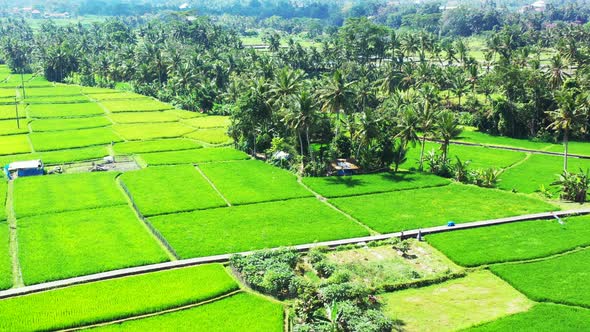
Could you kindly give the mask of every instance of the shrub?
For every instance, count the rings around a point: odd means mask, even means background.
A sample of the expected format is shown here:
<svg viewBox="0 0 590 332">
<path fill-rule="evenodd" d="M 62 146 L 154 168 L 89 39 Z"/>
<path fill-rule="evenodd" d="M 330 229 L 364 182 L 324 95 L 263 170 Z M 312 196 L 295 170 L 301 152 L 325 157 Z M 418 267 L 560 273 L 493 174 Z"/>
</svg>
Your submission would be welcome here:
<svg viewBox="0 0 590 332">
<path fill-rule="evenodd" d="M 320 277 L 324 278 L 328 278 L 329 277 L 333 274 L 337 267 L 333 264 L 324 259 L 312 265 Z"/>
<path fill-rule="evenodd" d="M 557 185 L 562 187 L 562 192 L 560 196 L 562 199 L 582 203 L 586 201 L 587 193 L 590 186 L 589 169 L 585 172 L 580 169 L 580 173 L 572 173 L 565 171 L 560 175 L 558 180 L 551 184 L 553 185 Z"/>
</svg>

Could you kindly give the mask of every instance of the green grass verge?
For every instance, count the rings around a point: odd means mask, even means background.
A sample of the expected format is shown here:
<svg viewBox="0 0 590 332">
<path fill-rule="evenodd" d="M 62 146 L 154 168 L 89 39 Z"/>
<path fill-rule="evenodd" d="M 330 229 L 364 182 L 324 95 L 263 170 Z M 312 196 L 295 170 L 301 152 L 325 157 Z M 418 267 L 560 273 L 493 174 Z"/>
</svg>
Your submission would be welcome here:
<svg viewBox="0 0 590 332">
<path fill-rule="evenodd" d="M 518 289 L 530 298 L 536 301 L 548 301 L 563 304 L 583 306 L 590 307 L 590 286 L 587 281 L 590 275 L 590 250 L 585 250 L 580 251 L 544 260 L 528 263 L 496 265 L 489 268 L 495 273 Z"/>
<path fill-rule="evenodd" d="M 144 319 L 130 321 L 120 324 L 110 325 L 95 329 L 95 331 L 139 331 L 156 330 L 161 331 L 165 330 L 184 331 L 220 332 L 233 331 L 264 332 L 282 332 L 284 327 L 283 314 L 283 308 L 281 304 L 269 300 L 253 294 L 243 292 L 221 300 L 189 309 L 167 314 L 159 315 Z"/>
<path fill-rule="evenodd" d="M 525 193 L 532 193 L 538 191 L 542 185 L 556 195 L 559 190 L 558 186 L 553 188 L 550 184 L 557 180 L 559 175 L 563 169 L 563 158 L 558 156 L 538 155 L 531 155 L 525 162 L 507 170 L 501 176 L 501 180 L 498 185 L 500 189 L 513 190 Z M 581 167 L 585 172 L 590 166 L 590 160 L 573 158 L 569 158 L 568 163 L 568 170 L 571 172 L 578 172 Z"/>
<path fill-rule="evenodd" d="M 477 266 L 485 264 L 523 260 L 544 257 L 564 252 L 582 246 L 590 246 L 590 216 L 568 218 L 564 227 L 555 220 L 545 220 L 522 222 L 429 235 L 427 241 L 457 263 L 464 266 Z"/>
<path fill-rule="evenodd" d="M 7 289 L 12 286 L 12 271 L 10 255 L 9 242 L 9 224 L 5 221 L 0 221 L 0 290 Z"/>
<path fill-rule="evenodd" d="M 30 134 L 30 138 L 35 149 L 35 151 L 47 151 L 67 149 L 97 145 L 101 145 L 116 142 L 123 141 L 119 136 L 115 134 L 111 128 L 94 128 L 92 129 L 86 129 L 52 132 L 39 132 Z"/>
<path fill-rule="evenodd" d="M 19 178 L 14 181 L 14 209 L 18 217 L 28 216 L 47 213 L 53 213 L 127 204 L 123 193 L 114 181 L 118 173 L 106 172 L 104 173 L 89 173 L 43 176 Z"/>
<path fill-rule="evenodd" d="M 105 101 L 101 102 L 103 106 L 107 108 L 110 112 L 114 113 L 123 112 L 135 112 L 156 111 L 160 111 L 172 109 L 174 108 L 171 105 L 163 103 L 153 99 L 147 97 L 142 99 L 125 100 L 121 100 Z"/>
<path fill-rule="evenodd" d="M 147 140 L 161 138 L 175 138 L 194 131 L 194 129 L 177 122 L 172 122 L 170 123 L 154 123 L 132 124 L 117 124 L 113 126 L 113 129 L 126 140 Z"/>
<path fill-rule="evenodd" d="M 353 197 L 339 198 L 330 200 L 339 208 L 355 217 L 368 226 L 380 232 L 391 232 L 445 225 L 449 220 L 457 223 L 484 220 L 545 211 L 557 210 L 558 208 L 542 200 L 492 189 L 485 189 L 477 187 L 453 183 L 447 186 Z"/>
<path fill-rule="evenodd" d="M 129 206 L 112 207 L 68 212 L 56 214 L 19 218 L 18 223 L 19 258 L 23 279 L 27 285 L 85 275 L 123 268 L 167 261 L 167 255 L 134 213 Z"/>
<path fill-rule="evenodd" d="M 385 305 L 384 310 L 387 315 L 402 322 L 404 331 L 453 331 L 500 318 L 504 316 L 521 312 L 528 310 L 532 305 L 531 301 L 488 271 L 479 271 L 470 274 L 466 277 L 427 287 L 415 289 L 410 289 L 382 295 Z"/>
<path fill-rule="evenodd" d="M 207 128 L 228 127 L 230 124 L 230 120 L 228 116 L 206 116 L 185 120 L 184 122 L 189 125 L 193 127 L 200 128 Z"/>
<path fill-rule="evenodd" d="M 225 202 L 200 173 L 191 165 L 172 166 L 151 167 L 137 171 L 124 173 L 121 177 L 142 214 L 146 216 L 169 213 L 226 206 Z"/>
<path fill-rule="evenodd" d="M 7 220 L 5 205 L 7 198 L 7 193 L 8 185 L 3 176 L 0 176 L 0 203 L 1 201 L 0 208 L 0 221 L 4 221 Z"/>
<path fill-rule="evenodd" d="M 71 117 L 86 117 L 90 116 L 103 115 L 105 114 L 104 110 L 94 103 L 78 103 L 76 104 L 41 104 L 29 105 L 27 112 L 31 118 L 51 118 L 56 117 L 60 118 Z"/>
<path fill-rule="evenodd" d="M 224 144 L 231 143 L 232 139 L 227 135 L 227 129 L 223 128 L 215 128 L 211 129 L 200 129 L 194 132 L 184 135 L 185 137 L 211 144 Z"/>
<path fill-rule="evenodd" d="M 203 163 L 208 162 L 223 161 L 240 160 L 249 159 L 249 156 L 245 152 L 230 148 L 204 148 L 202 149 L 162 152 L 141 154 L 141 158 L 149 165 L 167 165 L 188 164 Z"/>
<path fill-rule="evenodd" d="M 314 198 L 309 198 L 248 205 L 198 211 L 187 213 L 167 215 L 149 218 L 151 223 L 157 228 L 182 258 L 198 257 L 218 254 L 284 246 L 362 236 L 368 235 L 367 230 L 320 202 Z"/>
<path fill-rule="evenodd" d="M 212 264 L 187 268 L 164 271 L 80 285 L 7 299 L 0 301 L 0 330 L 11 331 L 55 330 L 114 320 L 142 314 L 156 312 L 172 308 L 204 301 L 238 289 L 238 285 L 227 273 L 222 265 Z"/>
<path fill-rule="evenodd" d="M 313 190 L 321 195 L 325 197 L 334 197 L 353 196 L 365 194 L 386 192 L 410 189 L 423 188 L 447 185 L 451 181 L 434 175 L 424 173 L 404 172 L 393 173 L 391 172 L 380 173 L 367 175 L 320 177 L 307 177 L 303 178 L 303 182 Z"/>
<path fill-rule="evenodd" d="M 8 155 L 22 153 L 27 153 L 31 152 L 31 148 L 28 137 L 27 135 L 12 135 L 10 136 L 3 137 L 0 140 L 0 155 Z"/>
<path fill-rule="evenodd" d="M 103 127 L 108 126 L 112 124 L 105 116 L 98 116 L 94 117 L 75 118 L 67 119 L 61 119 L 57 118 L 36 120 L 31 123 L 31 128 L 33 132 L 57 131 L 70 130 L 94 128 Z"/>
<path fill-rule="evenodd" d="M 20 119 L 19 124 L 17 124 L 16 120 L 8 120 L 0 121 L 0 136 L 5 135 L 25 134 L 29 132 L 28 127 L 29 120 L 25 119 Z"/>
<path fill-rule="evenodd" d="M 586 309 L 553 304 L 537 304 L 528 311 L 504 317 L 492 322 L 481 325 L 464 330 L 464 332 L 482 332 L 505 331 L 534 332 L 543 331 L 583 331 L 587 329 L 590 321 L 590 310 Z"/>
<path fill-rule="evenodd" d="M 286 171 L 257 160 L 251 160 L 249 161 L 240 161 L 229 163 L 213 163 L 200 165 L 201 169 L 227 199 L 233 204 L 243 204 L 312 196 L 312 193 L 307 190 L 297 182 L 296 176 Z"/>
<path fill-rule="evenodd" d="M 163 111 L 159 112 L 137 112 L 117 113 L 113 113 L 108 116 L 113 120 L 113 122 L 120 124 L 143 123 L 156 123 L 171 122 L 175 122 L 179 121 L 179 118 L 173 114 Z M 169 125 L 159 125 L 165 127 Z"/>
<path fill-rule="evenodd" d="M 160 139 L 162 140 L 140 141 L 125 142 L 114 144 L 114 151 L 118 154 L 134 154 L 154 152 L 175 151 L 195 149 L 202 146 L 193 140 L 185 139 Z"/>
</svg>

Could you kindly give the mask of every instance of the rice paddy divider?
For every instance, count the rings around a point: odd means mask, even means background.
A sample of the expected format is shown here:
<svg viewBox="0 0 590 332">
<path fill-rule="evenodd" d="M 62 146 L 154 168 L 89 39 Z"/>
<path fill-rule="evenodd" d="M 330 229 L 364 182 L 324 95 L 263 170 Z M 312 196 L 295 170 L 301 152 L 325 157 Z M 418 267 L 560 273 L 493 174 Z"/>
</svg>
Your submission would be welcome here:
<svg viewBox="0 0 590 332">
<path fill-rule="evenodd" d="M 20 287 L 24 286 L 24 283 L 18 255 L 18 244 L 17 223 L 17 219 L 14 210 L 13 203 L 13 199 L 14 185 L 13 181 L 9 181 L 8 184 L 6 199 L 6 214 L 8 222 L 9 230 L 9 249 L 11 261 L 12 271 L 13 287 Z"/>
<path fill-rule="evenodd" d="M 358 245 L 370 242 L 387 240 L 393 238 L 407 239 L 430 234 L 455 231 L 465 229 L 476 228 L 516 222 L 551 219 L 557 216 L 561 217 L 590 214 L 590 208 L 570 210 L 538 213 L 495 219 L 463 223 L 450 227 L 446 225 L 385 234 L 337 240 L 296 245 L 289 247 L 301 252 L 305 252 L 318 247 L 324 247 L 333 248 L 344 245 Z M 211 256 L 179 260 L 110 271 L 84 276 L 66 279 L 0 291 L 0 299 L 13 297 L 60 288 L 86 283 L 154 272 L 211 263 L 225 263 L 234 255 L 252 255 L 255 251 L 230 253 Z M 275 251 L 280 248 L 270 248 Z"/>
</svg>

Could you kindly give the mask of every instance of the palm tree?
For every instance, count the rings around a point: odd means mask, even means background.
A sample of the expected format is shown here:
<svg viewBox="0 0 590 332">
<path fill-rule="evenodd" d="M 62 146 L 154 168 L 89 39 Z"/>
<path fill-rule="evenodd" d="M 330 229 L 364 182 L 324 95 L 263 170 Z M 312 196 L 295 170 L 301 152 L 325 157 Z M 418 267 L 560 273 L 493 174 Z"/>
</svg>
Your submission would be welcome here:
<svg viewBox="0 0 590 332">
<path fill-rule="evenodd" d="M 324 80 L 323 87 L 318 90 L 318 98 L 321 104 L 321 110 L 326 113 L 336 113 L 336 120 L 335 135 L 338 136 L 341 118 L 341 114 L 347 106 L 348 103 L 354 95 L 353 86 L 356 82 L 347 82 L 345 78 L 340 70 L 336 70 L 331 78 Z"/>
<path fill-rule="evenodd" d="M 309 130 L 315 118 L 315 106 L 316 102 L 309 90 L 303 89 L 296 98 L 296 102 L 288 110 L 283 121 L 292 129 L 296 132 L 299 140 L 301 157 L 305 155 L 305 147 L 309 152 L 310 139 Z M 305 145 L 303 141 L 303 135 L 305 135 Z"/>
<path fill-rule="evenodd" d="M 433 133 L 436 127 L 437 113 L 436 107 L 431 103 L 427 97 L 422 97 L 422 103 L 421 107 L 418 107 L 416 113 L 416 118 L 418 130 L 422 133 L 421 142 L 421 146 L 419 166 L 419 170 L 422 171 L 423 167 L 425 144 L 427 137 Z"/>
<path fill-rule="evenodd" d="M 447 110 L 440 112 L 437 118 L 436 130 L 438 136 L 442 141 L 441 149 L 443 154 L 443 160 L 447 160 L 449 145 L 451 140 L 457 137 L 461 134 L 462 130 L 459 125 L 455 114 L 450 111 Z"/>
<path fill-rule="evenodd" d="M 268 94 L 270 102 L 279 108 L 284 108 L 291 104 L 295 96 L 298 95 L 303 83 L 304 75 L 303 71 L 299 70 L 293 70 L 287 67 L 285 67 L 279 71 L 272 82 Z"/>
<path fill-rule="evenodd" d="M 567 172 L 568 158 L 568 145 L 569 133 L 572 128 L 577 125 L 582 115 L 578 112 L 576 97 L 573 89 L 565 89 L 560 91 L 556 95 L 556 101 L 559 108 L 555 110 L 546 112 L 552 121 L 552 123 L 546 128 L 563 132 L 564 158 L 564 171 Z"/>
<path fill-rule="evenodd" d="M 552 57 L 550 64 L 550 68 L 546 74 L 552 88 L 555 89 L 559 88 L 562 85 L 566 78 L 570 76 L 565 70 L 565 66 L 561 57 L 559 53 Z"/>
</svg>

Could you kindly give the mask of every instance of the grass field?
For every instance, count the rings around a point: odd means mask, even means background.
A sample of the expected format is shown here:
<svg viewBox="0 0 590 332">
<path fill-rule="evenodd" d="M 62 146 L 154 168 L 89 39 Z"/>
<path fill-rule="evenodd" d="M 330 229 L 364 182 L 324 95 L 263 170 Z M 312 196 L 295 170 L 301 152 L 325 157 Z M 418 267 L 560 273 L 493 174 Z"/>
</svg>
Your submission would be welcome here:
<svg viewBox="0 0 590 332">
<path fill-rule="evenodd" d="M 174 108 L 170 105 L 155 100 L 151 98 L 145 98 L 141 99 L 125 100 L 121 100 L 105 101 L 100 103 L 112 113 L 125 112 L 133 112 L 156 111 L 160 111 L 172 109 Z"/>
<path fill-rule="evenodd" d="M 510 190 L 514 190 L 525 193 L 532 193 L 538 191 L 542 184 L 548 189 L 555 193 L 560 189 L 556 187 L 551 187 L 551 183 L 558 180 L 558 175 L 563 171 L 563 158 L 558 156 L 536 155 L 531 155 L 526 161 L 519 165 L 506 171 L 502 175 L 498 187 L 502 189 Z M 568 163 L 568 168 L 570 172 L 578 172 L 581 167 L 585 172 L 590 166 L 590 160 L 586 160 L 574 158 L 569 158 Z"/>
<path fill-rule="evenodd" d="M 95 331 L 140 331 L 155 330 L 162 331 L 166 330 L 183 331 L 221 332 L 232 331 L 265 332 L 283 332 L 283 309 L 282 305 L 253 294 L 242 292 L 227 298 L 208 304 L 185 310 L 168 314 L 160 315 L 145 319 L 135 320 L 120 324 L 110 325 L 95 329 Z"/>
<path fill-rule="evenodd" d="M 172 113 L 164 112 L 142 112 L 114 113 L 109 115 L 113 122 L 121 124 L 140 123 L 151 123 L 174 122 L 179 121 L 179 118 Z M 164 125 L 160 124 L 159 126 L 163 126 L 165 128 L 170 125 Z"/>
<path fill-rule="evenodd" d="M 230 148 L 203 148 L 205 149 L 200 149 L 177 151 L 150 153 L 141 154 L 141 158 L 150 166 L 163 165 L 192 164 L 209 162 L 239 160 L 249 159 L 249 156 L 245 152 Z"/>
<path fill-rule="evenodd" d="M 0 208 L 0 221 L 4 221 L 7 219 L 6 212 L 4 208 L 5 203 L 7 198 L 7 193 L 8 185 L 3 176 L 1 177 L 0 178 L 0 202 L 2 202 L 2 204 Z"/>
<path fill-rule="evenodd" d="M 122 137 L 126 140 L 148 140 L 162 138 L 176 138 L 195 130 L 180 123 L 171 122 L 173 123 L 127 124 L 118 124 L 113 126 L 113 129 Z"/>
<path fill-rule="evenodd" d="M 320 202 L 314 198 L 310 198 L 240 206 L 199 211 L 188 213 L 159 216 L 150 218 L 151 222 L 167 240 L 182 258 L 197 257 L 217 254 L 307 243 L 368 235 L 365 229 Z"/>
<path fill-rule="evenodd" d="M 130 192 L 132 197 L 142 214 L 146 216 L 169 213 L 225 206 L 225 202 L 200 173 L 191 165 L 151 167 L 142 170 L 124 173 L 121 178 Z"/>
<path fill-rule="evenodd" d="M 590 156 L 590 142 L 569 141 L 568 146 L 568 152 L 571 154 L 576 154 L 581 155 Z M 564 152 L 564 148 L 562 144 L 555 144 L 557 145 L 553 145 L 547 150 L 550 151 L 554 152 L 563 153 Z"/>
<path fill-rule="evenodd" d="M 492 271 L 511 284 L 517 289 L 535 301 L 548 301 L 556 303 L 590 307 L 590 286 L 587 282 L 590 272 L 590 250 L 585 250 L 580 251 L 544 260 L 528 263 L 496 265 L 491 267 Z"/>
<path fill-rule="evenodd" d="M 98 116 L 94 117 L 90 117 L 66 119 L 60 119 L 56 118 L 36 120 L 31 123 L 31 128 L 33 132 L 57 131 L 70 130 L 94 128 L 103 127 L 108 126 L 112 124 L 105 116 Z"/>
<path fill-rule="evenodd" d="M 90 146 L 107 144 L 113 142 L 123 141 L 111 128 L 94 128 L 92 129 L 85 129 L 54 132 L 39 132 L 30 134 L 30 138 L 35 149 L 35 151 L 48 151 Z"/>
<path fill-rule="evenodd" d="M 20 122 L 20 128 L 17 124 L 16 120 L 8 120 L 0 121 L 0 136 L 4 135 L 8 135 L 23 134 L 28 133 L 28 128 L 27 126 L 29 122 L 29 120 L 25 119 L 21 119 Z"/>
<path fill-rule="evenodd" d="M 16 110 L 14 105 L 0 105 L 0 120 L 11 119 L 16 119 Z M 19 106 L 19 116 L 21 117 L 25 117 L 25 110 L 23 106 Z"/>
<path fill-rule="evenodd" d="M 491 219 L 544 211 L 557 210 L 556 207 L 538 199 L 516 194 L 453 183 L 447 186 L 408 191 L 341 198 L 330 200 L 339 208 L 355 217 L 370 227 L 380 232 L 393 232 L 435 226 L 444 225 L 450 220 L 458 223 Z"/>
<path fill-rule="evenodd" d="M 27 112 L 30 117 L 35 118 L 51 118 L 58 117 L 56 118 L 75 117 L 83 117 L 101 115 L 105 114 L 104 110 L 94 103 L 75 103 L 73 104 L 39 104 L 29 105 Z"/>
<path fill-rule="evenodd" d="M 200 117 L 186 120 L 182 121 L 193 127 L 198 128 L 219 128 L 228 127 L 230 124 L 230 120 L 228 116 L 208 116 L 206 117 Z"/>
<path fill-rule="evenodd" d="M 109 88 L 91 87 L 81 86 L 81 91 L 82 93 L 91 95 L 90 97 L 92 98 L 92 95 L 96 94 L 110 94 L 123 93 L 122 91 L 110 89 Z"/>
<path fill-rule="evenodd" d="M 103 93 L 99 92 L 101 91 L 96 91 L 90 95 L 90 99 L 91 98 L 98 101 L 110 100 L 133 99 L 145 99 L 146 97 L 142 95 L 130 92 L 123 92 L 115 93 L 109 92 L 113 90 L 107 90 Z M 85 93 L 89 93 L 90 92 L 84 91 Z"/>
<path fill-rule="evenodd" d="M 22 153 L 26 153 L 31 152 L 31 147 L 27 135 L 12 135 L 10 136 L 3 137 L 0 140 L 0 155 L 8 155 Z"/>
<path fill-rule="evenodd" d="M 223 128 L 214 128 L 212 129 L 200 129 L 185 135 L 185 137 L 211 144 L 220 144 L 231 143 L 232 139 L 227 135 L 227 129 Z"/>
<path fill-rule="evenodd" d="M 0 330 L 11 331 L 55 330 L 124 318 L 140 314 L 155 312 L 184 305 L 201 302 L 238 289 L 238 286 L 221 265 L 211 264 L 159 272 L 86 284 L 13 298 L 0 301 Z"/>
<path fill-rule="evenodd" d="M 538 142 L 525 139 L 517 139 L 508 137 L 491 135 L 477 131 L 475 128 L 469 128 L 464 128 L 464 129 L 460 136 L 454 140 L 459 141 L 468 142 L 481 144 L 520 148 L 532 150 L 545 150 L 552 146 L 558 147 L 552 143 L 542 142 Z"/>
<path fill-rule="evenodd" d="M 74 95 L 70 96 L 52 96 L 26 97 L 26 103 L 31 104 L 65 104 L 88 103 L 90 100 L 86 96 L 80 95 Z"/>
<path fill-rule="evenodd" d="M 64 96 L 72 96 L 81 95 L 81 90 L 79 86 L 67 85 L 60 85 L 53 87 L 43 87 L 31 89 L 26 89 L 27 98 L 32 97 L 43 97 Z"/>
<path fill-rule="evenodd" d="M 10 256 L 9 251 L 9 227 L 6 221 L 0 221 L 0 290 L 7 289 L 12 286 L 12 272 Z"/>
<path fill-rule="evenodd" d="M 528 311 L 504 317 L 495 321 L 473 327 L 463 331 L 476 332 L 514 331 L 525 332 L 552 331 L 583 331 L 587 329 L 590 318 L 590 310 L 586 309 L 552 304 L 537 304 Z"/>
<path fill-rule="evenodd" d="M 42 152 L 5 156 L 0 156 L 0 166 L 8 164 L 15 161 L 22 161 L 36 159 L 42 159 L 45 165 L 53 165 L 73 162 L 80 161 L 100 159 L 110 154 L 104 146 L 91 146 L 91 147 Z"/>
<path fill-rule="evenodd" d="M 175 151 L 195 149 L 202 146 L 193 140 L 185 139 L 160 139 L 162 140 L 140 141 L 135 141 L 118 143 L 114 145 L 114 151 L 118 154 L 134 154 L 154 152 Z"/>
<path fill-rule="evenodd" d="M 18 221 L 19 258 L 24 284 L 32 284 L 107 271 L 128 267 L 162 262 L 167 260 L 167 255 L 134 213 L 129 206 L 103 208 L 21 218 Z"/>
<path fill-rule="evenodd" d="M 18 217 L 29 216 L 48 213 L 52 213 L 128 204 L 121 189 L 117 187 L 115 180 L 117 173 L 107 172 L 109 173 L 89 173 L 21 178 L 16 179 L 14 183 L 14 208 Z"/>
<path fill-rule="evenodd" d="M 561 225 L 554 219 L 505 224 L 491 227 L 478 228 L 431 235 L 427 236 L 427 241 L 440 250 L 453 260 L 463 266 L 476 266 L 493 263 L 522 260 L 549 256 L 567 251 L 582 246 L 590 246 L 590 216 L 567 218 L 565 227 Z"/>
<path fill-rule="evenodd" d="M 311 196 L 313 195 L 297 182 L 296 177 L 292 174 L 286 171 L 257 160 L 241 161 L 229 163 L 215 163 L 199 165 L 205 174 L 215 185 L 226 198 L 233 204 L 243 204 L 286 199 Z"/>
<path fill-rule="evenodd" d="M 321 195 L 325 197 L 334 197 L 353 196 L 365 194 L 386 192 L 402 190 L 442 186 L 449 184 L 450 181 L 437 176 L 426 174 L 407 172 L 403 172 L 393 173 L 387 172 L 367 175 L 319 177 L 307 177 L 303 178 L 303 182 L 313 190 Z"/>
<path fill-rule="evenodd" d="M 401 321 L 403 325 L 403 331 L 454 331 L 497 319 L 504 316 L 521 312 L 528 310 L 534 303 L 488 271 L 478 271 L 470 274 L 466 277 L 427 287 L 416 289 L 411 289 L 382 295 L 385 305 L 385 313 L 392 318 Z"/>
</svg>

